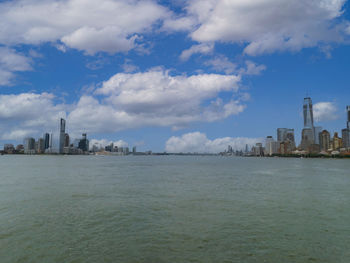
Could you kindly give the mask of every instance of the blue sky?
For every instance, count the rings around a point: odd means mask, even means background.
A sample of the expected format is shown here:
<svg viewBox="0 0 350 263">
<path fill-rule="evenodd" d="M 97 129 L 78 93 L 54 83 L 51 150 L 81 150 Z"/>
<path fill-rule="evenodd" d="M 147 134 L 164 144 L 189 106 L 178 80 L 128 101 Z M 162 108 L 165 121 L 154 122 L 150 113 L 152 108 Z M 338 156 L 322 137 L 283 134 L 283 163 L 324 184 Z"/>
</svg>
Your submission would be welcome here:
<svg viewBox="0 0 350 263">
<path fill-rule="evenodd" d="M 221 151 L 230 144 L 237 148 L 254 143 L 269 135 L 275 136 L 277 127 L 295 128 L 296 136 L 299 141 L 302 125 L 301 110 L 304 96 L 309 95 L 313 99 L 317 124 L 332 132 L 339 131 L 345 127 L 345 107 L 350 104 L 349 74 L 350 70 L 350 52 L 349 39 L 350 33 L 349 2 L 342 0 L 250 0 L 215 1 L 211 0 L 164 1 L 88 0 L 71 0 L 59 1 L 28 0 L 24 1 L 0 1 L 0 143 L 22 143 L 24 137 L 31 136 L 38 138 L 45 132 L 57 133 L 59 117 L 67 118 L 67 131 L 76 138 L 86 131 L 92 143 L 105 144 L 112 141 L 122 145 L 137 146 L 139 150 L 170 151 Z"/>
</svg>

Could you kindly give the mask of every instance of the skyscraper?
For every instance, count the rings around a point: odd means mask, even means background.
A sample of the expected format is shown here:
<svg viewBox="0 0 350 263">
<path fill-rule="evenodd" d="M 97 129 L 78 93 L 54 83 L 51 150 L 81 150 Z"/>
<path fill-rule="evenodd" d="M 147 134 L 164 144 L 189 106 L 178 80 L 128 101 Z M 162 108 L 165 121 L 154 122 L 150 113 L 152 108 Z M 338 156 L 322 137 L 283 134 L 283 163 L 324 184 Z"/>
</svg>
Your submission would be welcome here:
<svg viewBox="0 0 350 263">
<path fill-rule="evenodd" d="M 60 123 L 60 128 L 59 145 L 59 153 L 62 154 L 63 152 L 65 140 L 65 126 L 66 122 L 65 119 L 61 118 Z"/>
<path fill-rule="evenodd" d="M 44 146 L 45 150 L 49 148 L 50 146 L 50 137 L 49 133 L 45 133 L 44 138 Z"/>
<path fill-rule="evenodd" d="M 331 143 L 330 134 L 327 130 L 323 130 L 319 135 L 320 147 L 321 151 L 328 151 L 330 149 Z"/>
<path fill-rule="evenodd" d="M 304 120 L 304 128 L 308 128 L 312 129 L 314 128 L 313 111 L 312 101 L 310 97 L 306 97 L 308 98 L 304 98 L 303 112 Z"/>
<path fill-rule="evenodd" d="M 302 140 L 300 146 L 303 150 L 308 150 L 311 145 L 315 143 L 315 132 L 313 118 L 313 112 L 312 101 L 310 97 L 306 97 L 308 98 L 304 98 L 303 110 L 304 124 L 304 128 L 302 131 Z"/>
<path fill-rule="evenodd" d="M 346 110 L 347 108 L 347 128 L 350 129 L 350 106 L 347 106 Z"/>
<path fill-rule="evenodd" d="M 350 106 L 348 106 L 346 107 L 347 115 L 347 128 L 343 129 L 342 131 L 343 147 L 346 148 L 350 148 Z"/>
</svg>

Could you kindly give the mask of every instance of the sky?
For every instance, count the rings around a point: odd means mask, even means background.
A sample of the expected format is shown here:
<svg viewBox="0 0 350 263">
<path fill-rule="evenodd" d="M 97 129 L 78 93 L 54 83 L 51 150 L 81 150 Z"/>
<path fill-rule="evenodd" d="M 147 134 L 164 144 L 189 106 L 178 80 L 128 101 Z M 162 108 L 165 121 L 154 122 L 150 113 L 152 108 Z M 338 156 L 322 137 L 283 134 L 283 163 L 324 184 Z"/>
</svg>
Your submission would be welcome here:
<svg viewBox="0 0 350 263">
<path fill-rule="evenodd" d="M 280 127 L 294 128 L 298 143 L 303 123 L 302 112 L 303 97 L 310 96 L 313 100 L 316 125 L 333 132 L 340 132 L 346 125 L 345 107 L 350 104 L 350 3 L 344 0 L 175 0 L 171 1 L 133 0 L 30 0 L 0 1 L 0 146 L 6 143 L 21 144 L 26 136 L 37 138 L 48 132 L 53 132 L 57 139 L 59 118 L 67 119 L 66 128 L 72 139 L 87 133 L 91 144 L 105 145 L 111 142 L 121 146 L 136 146 L 139 151 L 151 150 L 159 152 L 220 152 L 230 145 L 237 150 L 261 141 L 269 135 L 276 137 L 276 129 Z"/>
</svg>

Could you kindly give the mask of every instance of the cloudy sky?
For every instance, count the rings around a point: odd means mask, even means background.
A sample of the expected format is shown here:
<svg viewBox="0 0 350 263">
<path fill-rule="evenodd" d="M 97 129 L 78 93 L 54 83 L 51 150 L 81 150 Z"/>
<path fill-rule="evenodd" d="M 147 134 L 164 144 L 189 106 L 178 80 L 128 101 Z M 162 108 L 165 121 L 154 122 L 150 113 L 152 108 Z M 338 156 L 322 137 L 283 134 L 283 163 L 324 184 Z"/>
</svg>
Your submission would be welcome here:
<svg viewBox="0 0 350 263">
<path fill-rule="evenodd" d="M 25 136 L 39 137 L 45 132 L 58 132 L 59 117 L 67 118 L 67 130 L 75 139 L 84 131 L 95 142 L 103 144 L 113 141 L 120 145 L 137 146 L 139 150 L 170 151 L 222 151 L 230 144 L 238 149 L 247 143 L 251 144 L 269 135 L 276 137 L 276 127 L 295 128 L 298 139 L 302 128 L 301 114 L 303 98 L 307 95 L 312 97 L 315 108 L 315 118 L 320 125 L 332 132 L 341 130 L 345 125 L 345 107 L 350 104 L 350 3 L 344 0 L 174 0 L 170 1 L 134 0 L 31 0 L 9 1 L 0 1 L 0 143 L 22 143 Z"/>
</svg>

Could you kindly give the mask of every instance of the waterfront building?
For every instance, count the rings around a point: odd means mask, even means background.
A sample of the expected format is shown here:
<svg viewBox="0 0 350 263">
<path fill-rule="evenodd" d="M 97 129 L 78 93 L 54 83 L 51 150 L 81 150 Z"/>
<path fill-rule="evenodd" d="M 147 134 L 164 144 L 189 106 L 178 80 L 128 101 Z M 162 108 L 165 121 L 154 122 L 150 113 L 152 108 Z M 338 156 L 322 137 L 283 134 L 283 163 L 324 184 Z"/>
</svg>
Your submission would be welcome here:
<svg viewBox="0 0 350 263">
<path fill-rule="evenodd" d="M 60 127 L 59 144 L 59 153 L 62 154 L 63 154 L 63 152 L 65 144 L 65 127 L 66 123 L 65 119 L 61 118 L 60 121 Z"/>
<path fill-rule="evenodd" d="M 330 134 L 327 130 L 323 130 L 319 135 L 320 149 L 322 151 L 328 151 L 331 147 L 330 148 L 331 144 Z"/>
<path fill-rule="evenodd" d="M 64 147 L 69 147 L 70 145 L 70 138 L 68 133 L 65 133 L 64 143 Z"/>
<path fill-rule="evenodd" d="M 290 154 L 291 154 L 294 149 L 293 146 L 292 142 L 291 142 L 287 140 L 288 141 L 281 142 L 279 146 L 279 149 L 278 150 L 281 155 Z"/>
<path fill-rule="evenodd" d="M 37 144 L 37 153 L 38 153 L 40 154 L 45 152 L 45 139 L 43 138 L 39 138 Z"/>
<path fill-rule="evenodd" d="M 11 154 L 15 152 L 15 148 L 13 144 L 5 144 L 4 147 L 4 152 L 8 154 Z"/>
<path fill-rule="evenodd" d="M 343 147 L 346 148 L 350 148 L 350 129 L 348 128 L 344 128 L 346 129 L 342 129 L 342 133 Z"/>
<path fill-rule="evenodd" d="M 278 154 L 279 152 L 280 143 L 279 141 L 275 141 L 272 136 L 267 136 L 267 137 L 265 141 L 265 154 L 268 155 Z"/>
<path fill-rule="evenodd" d="M 24 153 L 27 154 L 34 154 L 35 152 L 35 139 L 30 137 L 26 138 L 25 137 L 24 144 Z"/>
<path fill-rule="evenodd" d="M 338 149 L 342 148 L 342 139 L 338 137 L 338 133 L 336 132 L 335 131 L 333 138 L 333 150 L 340 150 Z"/>
<path fill-rule="evenodd" d="M 85 133 L 82 134 L 82 139 L 80 139 L 78 147 L 80 149 L 84 152 L 88 152 L 89 150 L 89 140 L 87 138 L 87 134 Z"/>
<path fill-rule="evenodd" d="M 136 147 L 135 145 L 132 149 L 133 154 L 137 153 L 136 152 Z M 232 148 L 231 146 L 231 149 L 233 152 Z"/>
<path fill-rule="evenodd" d="M 315 133 L 313 115 L 313 110 L 312 101 L 310 97 L 306 97 L 308 98 L 304 98 L 303 110 L 304 126 L 303 130 L 302 131 L 302 140 L 300 146 L 301 149 L 306 150 L 313 144 L 315 143 Z"/>
<path fill-rule="evenodd" d="M 350 129 L 350 106 L 348 106 L 346 107 L 347 113 L 347 128 Z"/>
<path fill-rule="evenodd" d="M 277 141 L 282 142 L 286 140 L 286 133 L 287 135 L 288 128 L 278 128 L 277 131 Z"/>
<path fill-rule="evenodd" d="M 49 148 L 50 146 L 50 137 L 49 133 L 45 133 L 44 136 L 44 146 L 45 150 Z"/>
<path fill-rule="evenodd" d="M 262 145 L 262 143 L 256 143 L 256 145 L 252 147 L 252 152 L 254 156 L 264 156 L 264 149 Z"/>
<path fill-rule="evenodd" d="M 319 135 L 322 131 L 322 127 L 318 126 L 316 127 L 314 127 L 314 140 L 315 144 L 320 144 L 319 137 Z"/>
</svg>

